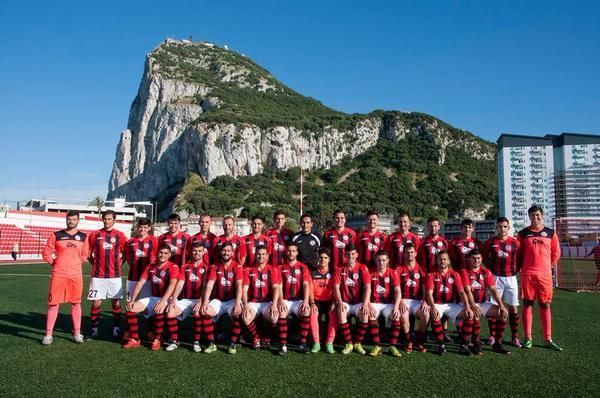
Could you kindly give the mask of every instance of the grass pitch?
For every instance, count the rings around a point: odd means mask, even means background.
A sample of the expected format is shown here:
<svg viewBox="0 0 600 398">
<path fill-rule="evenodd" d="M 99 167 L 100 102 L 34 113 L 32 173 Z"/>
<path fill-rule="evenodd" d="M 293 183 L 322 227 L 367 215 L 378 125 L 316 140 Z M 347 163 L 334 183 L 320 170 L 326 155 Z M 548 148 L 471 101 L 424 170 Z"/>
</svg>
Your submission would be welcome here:
<svg viewBox="0 0 600 398">
<path fill-rule="evenodd" d="M 600 295 L 556 290 L 553 308 L 554 339 L 565 348 L 564 352 L 553 352 L 536 345 L 532 350 L 514 349 L 512 356 L 495 355 L 487 346 L 483 357 L 461 357 L 453 350 L 443 358 L 430 353 L 413 353 L 396 359 L 385 355 L 375 358 L 365 357 L 354 353 L 349 356 L 320 354 L 305 355 L 292 352 L 283 358 L 267 352 L 241 348 L 234 357 L 221 351 L 210 355 L 193 353 L 187 345 L 173 352 L 152 352 L 145 347 L 131 351 L 123 350 L 118 343 L 109 340 L 111 326 L 110 303 L 104 302 L 100 332 L 108 339 L 88 341 L 82 345 L 75 345 L 70 338 L 69 305 L 62 305 L 55 332 L 55 342 L 49 347 L 39 345 L 44 334 L 49 265 L 0 265 L 0 396 L 64 396 L 98 397 L 103 396 L 261 396 L 425 396 L 429 397 L 482 396 L 597 396 L 600 383 L 598 368 L 600 334 L 598 326 Z M 534 310 L 534 343 L 541 343 L 537 306 Z M 89 304 L 84 302 L 84 332 L 88 325 Z M 487 326 L 482 324 L 482 335 L 487 337 Z"/>
</svg>

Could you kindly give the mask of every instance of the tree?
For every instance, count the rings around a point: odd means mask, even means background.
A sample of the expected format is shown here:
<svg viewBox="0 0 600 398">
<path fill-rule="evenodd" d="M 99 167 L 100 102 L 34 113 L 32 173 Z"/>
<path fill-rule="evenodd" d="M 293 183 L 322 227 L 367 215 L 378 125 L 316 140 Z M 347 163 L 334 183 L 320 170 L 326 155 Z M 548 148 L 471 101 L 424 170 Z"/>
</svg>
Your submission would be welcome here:
<svg viewBox="0 0 600 398">
<path fill-rule="evenodd" d="M 97 208 L 98 212 L 98 217 L 100 218 L 101 216 L 102 208 L 105 204 L 105 202 L 102 197 L 98 196 L 97 195 L 90 203 L 89 201 L 89 206 L 93 206 Z"/>
</svg>

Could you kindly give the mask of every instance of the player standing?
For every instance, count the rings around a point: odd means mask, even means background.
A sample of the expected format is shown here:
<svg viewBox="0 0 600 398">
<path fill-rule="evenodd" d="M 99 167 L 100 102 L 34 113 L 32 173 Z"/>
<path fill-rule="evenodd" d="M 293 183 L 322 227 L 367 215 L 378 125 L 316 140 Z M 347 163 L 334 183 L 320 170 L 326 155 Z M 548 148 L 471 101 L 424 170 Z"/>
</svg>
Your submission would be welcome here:
<svg viewBox="0 0 600 398">
<path fill-rule="evenodd" d="M 308 214 L 303 214 L 300 218 L 300 224 L 301 230 L 295 233 L 292 238 L 292 241 L 298 245 L 298 260 L 304 263 L 312 270 L 316 269 L 318 261 L 318 250 L 321 245 L 321 241 L 319 237 L 312 232 L 313 224 L 312 216 Z"/>
<path fill-rule="evenodd" d="M 59 304 L 67 302 L 71 303 L 71 315 L 73 326 L 73 340 L 77 343 L 83 343 L 83 336 L 81 332 L 81 299 L 83 288 L 82 265 L 87 259 L 89 252 L 88 241 L 85 234 L 77 230 L 80 217 L 79 212 L 71 210 L 66 214 L 66 228 L 55 232 L 50 236 L 43 251 L 43 259 L 52 266 L 52 275 L 50 281 L 48 300 L 48 308 L 46 324 L 46 333 L 42 341 L 42 345 L 50 345 L 53 341 L 53 329 L 58 316 Z"/>
<path fill-rule="evenodd" d="M 521 273 L 521 290 L 523 301 L 523 323 L 525 338 L 523 347 L 528 349 L 532 347 L 532 331 L 533 307 L 534 299 L 538 299 L 540 318 L 546 347 L 559 351 L 563 349 L 552 341 L 551 320 L 551 311 L 550 307 L 553 296 L 552 269 L 556 267 L 561 254 L 558 237 L 554 230 L 544 226 L 543 211 L 541 207 L 534 205 L 527 210 L 530 220 L 530 226 L 518 232 L 518 238 L 521 244 L 518 254 L 518 263 Z"/>
<path fill-rule="evenodd" d="M 167 220 L 168 231 L 160 236 L 158 239 L 158 243 L 160 246 L 167 245 L 171 248 L 171 253 L 172 253 L 170 261 L 180 266 L 184 265 L 187 261 L 188 247 L 190 243 L 190 235 L 181 230 L 181 220 L 179 215 L 174 213 L 169 216 Z"/>
<path fill-rule="evenodd" d="M 346 215 L 343 209 L 336 209 L 333 215 L 334 224 L 332 229 L 327 230 L 323 236 L 323 246 L 328 248 L 331 252 L 332 256 L 332 266 L 337 267 L 342 265 L 346 262 L 345 246 L 351 244 L 354 246 L 356 239 L 356 232 L 346 226 Z"/>
<path fill-rule="evenodd" d="M 515 238 L 509 236 L 510 226 L 509 220 L 505 217 L 499 217 L 496 222 L 496 235 L 485 242 L 483 252 L 484 262 L 495 277 L 495 281 L 496 289 L 503 301 L 507 306 L 509 313 L 509 322 L 511 330 L 512 344 L 516 347 L 520 348 L 522 346 L 518 336 L 519 324 L 519 291 L 517 279 L 517 254 L 520 247 L 519 241 Z M 495 318 L 489 317 L 490 338 L 488 342 L 491 346 L 496 342 L 501 343 L 494 334 L 501 329 L 501 325 L 495 325 Z M 498 305 L 499 303 L 495 302 L 493 297 L 489 297 L 491 302 Z M 501 334 L 504 335 L 504 328 Z"/>
<path fill-rule="evenodd" d="M 440 250 L 436 256 L 437 270 L 431 272 L 427 274 L 425 285 L 425 299 L 430 308 L 430 317 L 432 324 L 432 329 L 438 344 L 437 354 L 443 355 L 447 352 L 444 343 L 444 335 L 442 325 L 442 316 L 444 315 L 456 325 L 462 319 L 462 325 L 460 329 L 460 336 L 461 344 L 458 350 L 465 355 L 472 355 L 467 345 L 473 328 L 473 314 L 463 288 L 461 277 L 458 273 L 450 268 L 450 258 L 446 250 Z"/>
<path fill-rule="evenodd" d="M 241 327 L 242 303 L 242 292 L 243 270 L 239 263 L 233 260 L 233 250 L 232 243 L 226 241 L 221 245 L 219 259 L 216 263 L 209 267 L 208 277 L 204 291 L 202 301 L 202 307 L 200 312 L 202 325 L 205 335 L 209 335 L 213 328 L 213 318 L 216 323 L 224 314 L 228 314 L 232 320 L 231 333 L 232 338 L 228 352 L 231 354 L 236 354 L 236 345 L 240 332 Z M 204 351 L 209 353 L 215 350 L 210 343 Z M 199 339 L 200 333 L 200 327 L 194 327 L 194 333 Z"/>
<path fill-rule="evenodd" d="M 441 250 L 448 251 L 448 243 L 446 239 L 439 234 L 440 228 L 441 228 L 439 219 L 435 217 L 430 217 L 427 221 L 427 226 L 429 235 L 424 238 L 421 243 L 418 252 L 417 260 L 427 273 L 436 271 L 436 261 L 437 255 Z"/>
<path fill-rule="evenodd" d="M 137 235 L 131 238 L 126 242 L 125 249 L 125 257 L 129 265 L 129 269 L 126 287 L 127 299 L 129 299 L 137 282 L 149 264 L 156 262 L 157 257 L 158 243 L 157 238 L 149 234 L 151 227 L 151 221 L 147 218 L 138 218 L 136 229 Z M 149 297 L 151 293 L 151 285 L 149 280 L 142 289 L 139 295 L 139 298 Z"/>
<path fill-rule="evenodd" d="M 380 231 L 378 226 L 379 220 L 379 214 L 373 210 L 366 213 L 366 228 L 357 235 L 355 242 L 359 257 L 357 261 L 368 266 L 370 272 L 374 271 L 376 267 L 376 254 L 386 245 L 386 235 Z"/>
<path fill-rule="evenodd" d="M 286 249 L 287 261 L 281 268 L 281 281 L 282 291 L 277 304 L 277 308 L 279 313 L 278 326 L 280 333 L 280 342 L 282 346 L 280 353 L 284 354 L 287 350 L 287 337 L 288 323 L 287 318 L 289 314 L 293 315 L 300 321 L 300 344 L 299 351 L 306 353 L 310 352 L 306 347 L 307 339 L 310 327 L 311 305 L 310 307 L 311 280 L 310 273 L 306 265 L 297 261 L 298 249 L 297 244 L 290 242 Z M 314 350 L 318 351 L 314 346 Z"/>
<path fill-rule="evenodd" d="M 244 242 L 246 255 L 246 260 L 245 265 L 250 266 L 254 265 L 255 249 L 260 246 L 263 246 L 267 248 L 269 255 L 271 254 L 271 239 L 263 233 L 265 222 L 264 217 L 256 215 L 251 219 L 251 233 L 242 238 Z"/>
<path fill-rule="evenodd" d="M 461 271 L 462 280 L 465 292 L 469 300 L 470 305 L 474 315 L 472 336 L 473 348 L 473 353 L 477 355 L 483 355 L 480 339 L 480 323 L 482 317 L 496 319 L 496 325 L 498 329 L 494 334 L 499 339 L 492 345 L 494 352 L 505 354 L 510 354 L 510 351 L 503 346 L 502 341 L 508 312 L 502 301 L 501 297 L 495 286 L 495 279 L 492 273 L 487 269 L 481 266 L 483 257 L 479 249 L 472 249 L 469 254 L 467 262 L 469 266 Z M 486 300 L 486 290 L 492 298 L 493 297 L 497 305 Z"/>
<path fill-rule="evenodd" d="M 147 318 L 154 317 L 154 337 L 151 343 L 151 350 L 156 351 L 160 350 L 162 333 L 163 333 L 166 313 L 173 292 L 177 283 L 179 274 L 179 266 L 169 260 L 172 255 L 171 247 L 167 245 L 159 246 L 157 257 L 157 262 L 149 265 L 140 278 L 133 291 L 131 296 L 126 305 L 126 310 L 127 330 L 129 338 L 124 344 L 123 348 L 128 349 L 138 347 L 141 345 L 139 337 L 137 314 L 143 312 Z M 138 296 L 147 280 L 151 282 L 151 296 L 144 298 L 138 300 Z"/>
<path fill-rule="evenodd" d="M 370 300 L 371 292 L 370 275 L 366 266 L 357 262 L 358 254 L 354 245 L 350 243 L 345 247 L 347 260 L 340 267 L 336 267 L 334 273 L 333 291 L 336 308 L 335 307 L 338 323 L 338 328 L 341 332 L 345 343 L 345 348 L 340 352 L 345 356 L 354 350 L 363 355 L 367 354 L 361 344 L 367 330 L 370 308 Z M 348 317 L 352 315 L 356 316 L 358 321 L 357 329 L 353 344 Z M 326 344 L 331 344 L 334 342 L 328 339 Z"/>
<path fill-rule="evenodd" d="M 202 321 L 199 313 L 202 306 L 202 298 L 204 287 L 209 265 L 204 262 L 205 247 L 203 241 L 196 241 L 192 246 L 192 261 L 180 268 L 178 280 L 170 300 L 167 315 L 167 327 L 170 338 L 169 344 L 166 348 L 166 351 L 173 351 L 179 347 L 178 328 L 178 321 L 184 321 L 188 316 L 193 315 L 193 328 L 194 332 L 193 347 L 194 352 L 201 352 L 200 339 L 199 333 L 195 333 L 202 327 Z M 205 352 L 211 353 L 217 350 L 214 344 L 214 333 L 209 329 L 204 331 L 208 342 Z M 212 320 L 209 325 L 212 326 Z"/>
<path fill-rule="evenodd" d="M 113 330 L 113 337 L 118 338 L 120 334 L 121 306 L 122 290 L 121 267 L 125 259 L 124 252 L 127 239 L 122 232 L 114 228 L 116 213 L 111 210 L 107 210 L 102 213 L 103 228 L 93 232 L 89 235 L 90 256 L 89 260 L 92 265 L 90 284 L 87 298 L 92 301 L 91 312 L 91 337 L 97 337 L 102 300 L 111 298 L 112 304 Z"/>
<path fill-rule="evenodd" d="M 593 255 L 596 267 L 598 272 L 597 275 L 595 283 L 598 288 L 600 285 L 600 236 L 598 236 L 597 239 L 598 245 L 597 245 L 584 257 L 587 258 Z"/>
<path fill-rule="evenodd" d="M 404 248 L 408 243 L 412 244 L 418 254 L 421 241 L 417 234 L 410 231 L 411 225 L 409 214 L 405 212 L 401 212 L 398 219 L 398 231 L 395 232 L 388 236 L 384 250 L 390 254 L 390 261 L 391 267 L 395 269 L 404 264 L 404 259 L 403 252 Z"/>
<path fill-rule="evenodd" d="M 215 239 L 214 244 L 215 250 L 214 254 L 220 253 L 223 246 L 226 242 L 230 243 L 233 250 L 233 260 L 244 267 L 247 266 L 246 261 L 246 247 L 243 239 L 235 233 L 235 218 L 232 216 L 225 216 L 222 221 L 222 226 L 224 233 Z M 218 258 L 214 259 L 218 261 Z"/>
<path fill-rule="evenodd" d="M 200 215 L 199 222 L 200 231 L 191 237 L 190 242 L 188 255 L 190 259 L 192 255 L 192 247 L 195 242 L 202 242 L 205 248 L 204 253 L 204 258 L 203 260 L 205 264 L 210 264 L 213 257 L 218 257 L 218 253 L 213 255 L 213 243 L 216 238 L 216 235 L 210 231 L 212 220 L 210 215 L 205 213 L 205 214 Z"/>
<path fill-rule="evenodd" d="M 276 210 L 273 216 L 273 227 L 265 232 L 265 235 L 271 239 L 271 255 L 269 261 L 270 265 L 281 266 L 285 261 L 285 249 L 288 243 L 292 241 L 293 232 L 285 227 L 287 220 L 287 216 L 285 212 L 281 210 Z"/>
<path fill-rule="evenodd" d="M 450 255 L 453 269 L 459 271 L 468 267 L 467 261 L 469 252 L 474 249 L 483 250 L 483 243 L 473 236 L 475 229 L 475 223 L 470 219 L 464 219 L 461 223 L 461 235 L 450 242 L 448 250 Z"/>
</svg>

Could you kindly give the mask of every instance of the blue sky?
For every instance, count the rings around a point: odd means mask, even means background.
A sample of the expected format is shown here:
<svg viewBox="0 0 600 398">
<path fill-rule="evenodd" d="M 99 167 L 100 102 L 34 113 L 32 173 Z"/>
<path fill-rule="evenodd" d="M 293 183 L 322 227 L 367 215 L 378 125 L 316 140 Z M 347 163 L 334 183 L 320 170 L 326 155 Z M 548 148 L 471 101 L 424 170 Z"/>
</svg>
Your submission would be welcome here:
<svg viewBox="0 0 600 398">
<path fill-rule="evenodd" d="M 3 151 L 0 157 L 0 201 L 12 202 L 33 196 L 83 199 L 105 195 L 120 131 L 126 127 L 129 108 L 136 94 L 146 54 L 167 37 L 201 39 L 228 46 L 253 58 L 287 85 L 334 108 L 346 112 L 368 112 L 374 109 L 412 110 L 428 113 L 493 142 L 503 132 L 539 135 L 566 131 L 599 134 L 600 122 L 600 5 L 594 2 L 524 1 L 481 2 L 477 1 L 394 1 L 385 2 L 321 1 L 284 2 L 280 1 L 186 1 L 71 2 L 27 1 L 0 4 L 0 133 Z"/>
</svg>

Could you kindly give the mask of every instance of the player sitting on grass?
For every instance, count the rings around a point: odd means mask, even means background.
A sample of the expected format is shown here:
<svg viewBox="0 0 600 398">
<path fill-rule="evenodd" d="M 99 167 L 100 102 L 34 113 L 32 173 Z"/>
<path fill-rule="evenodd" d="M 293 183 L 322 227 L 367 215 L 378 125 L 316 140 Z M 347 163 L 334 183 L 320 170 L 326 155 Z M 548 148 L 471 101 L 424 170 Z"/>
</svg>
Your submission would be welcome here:
<svg viewBox="0 0 600 398">
<path fill-rule="evenodd" d="M 311 278 L 307 266 L 297 260 L 298 251 L 298 247 L 296 243 L 290 242 L 286 249 L 287 261 L 281 268 L 281 277 L 282 293 L 277 304 L 277 308 L 279 313 L 278 328 L 280 331 L 280 342 L 284 348 L 281 352 L 285 355 L 287 340 L 288 321 L 287 318 L 290 313 L 299 319 L 300 323 L 300 344 L 299 351 L 306 353 L 310 352 L 306 347 L 307 339 L 310 327 L 310 316 L 311 312 L 310 301 L 310 294 Z"/>
<path fill-rule="evenodd" d="M 221 245 L 220 250 L 219 259 L 214 265 L 210 266 L 202 301 L 202 307 L 200 313 L 202 321 L 202 327 L 206 336 L 213 330 L 213 320 L 218 321 L 224 314 L 228 314 L 232 321 L 230 346 L 228 352 L 232 354 L 236 354 L 236 343 L 240 333 L 242 308 L 242 292 L 243 270 L 239 263 L 233 260 L 233 248 L 231 242 L 226 242 Z M 210 354 L 216 350 L 216 346 L 209 343 L 208 347 L 203 351 Z M 194 332 L 197 338 L 201 332 L 195 328 Z"/>
<path fill-rule="evenodd" d="M 465 292 L 469 300 L 470 305 L 474 315 L 472 337 L 473 349 L 473 353 L 477 355 L 482 355 L 482 349 L 480 339 L 481 317 L 497 319 L 495 323 L 497 330 L 493 331 L 497 339 L 493 345 L 494 352 L 505 354 L 510 354 L 510 351 L 505 348 L 502 343 L 508 312 L 506 308 L 502 302 L 501 297 L 495 286 L 495 279 L 492 273 L 487 269 L 481 266 L 483 258 L 481 252 L 477 249 L 472 249 L 467 258 L 467 267 L 461 271 L 461 274 Z M 486 300 L 486 290 L 495 301 L 499 305 L 496 305 Z"/>
<path fill-rule="evenodd" d="M 175 264 L 169 261 L 171 254 L 171 248 L 167 245 L 162 245 L 158 251 L 158 262 L 148 266 L 138 281 L 132 294 L 126 306 L 126 318 L 127 322 L 129 339 L 124 343 L 123 348 L 129 349 L 140 346 L 140 342 L 138 328 L 137 314 L 143 312 L 146 317 L 154 317 L 154 338 L 151 344 L 151 348 L 154 352 L 160 350 L 161 344 L 161 338 L 164 327 L 166 310 L 178 280 L 179 272 L 179 267 Z M 142 290 L 144 285 L 148 279 L 151 283 L 151 296 L 137 300 L 138 296 Z"/>
<path fill-rule="evenodd" d="M 396 346 L 401 327 L 400 319 L 403 314 L 408 314 L 407 307 L 403 304 L 401 305 L 402 298 L 400 284 L 397 272 L 389 267 L 389 254 L 384 251 L 379 251 L 375 256 L 376 266 L 376 270 L 371 273 L 371 301 L 369 313 L 369 333 L 374 345 L 368 354 L 371 356 L 376 356 L 381 354 L 379 330 L 379 316 L 382 315 L 387 320 L 391 321 L 391 332 L 389 354 L 395 357 L 400 357 L 401 355 Z M 408 315 L 404 318 L 408 321 Z"/>
<path fill-rule="evenodd" d="M 252 347 L 256 349 L 260 348 L 260 339 L 257 335 L 255 320 L 259 314 L 263 316 L 264 320 L 271 325 L 275 325 L 278 321 L 279 315 L 276 303 L 279 301 L 281 285 L 281 275 L 279 269 L 268 264 L 268 249 L 264 246 L 258 246 L 255 252 L 255 265 L 244 269 L 243 291 L 242 295 L 243 309 L 242 319 L 244 324 L 252 339 Z M 287 351 L 287 345 L 281 344 L 278 352 L 283 356 Z M 284 332 L 287 333 L 287 324 L 285 330 L 280 323 L 279 333 L 280 339 Z M 232 342 L 234 338 L 232 335 Z"/>
<path fill-rule="evenodd" d="M 172 351 L 178 348 L 179 344 L 178 333 L 178 320 L 182 321 L 192 314 L 193 318 L 192 326 L 194 333 L 193 348 L 194 352 L 201 352 L 200 339 L 201 330 L 204 322 L 199 313 L 202 306 L 202 296 L 209 266 L 204 262 L 205 256 L 205 245 L 203 241 L 198 241 L 192 244 L 192 261 L 184 265 L 180 270 L 177 284 L 172 295 L 167 315 L 167 327 L 170 338 L 169 344 L 166 348 L 166 351 Z M 217 349 L 214 343 L 214 332 L 212 329 L 212 320 L 208 318 L 209 327 L 205 328 L 204 332 L 208 343 L 207 352 L 213 352 Z"/>
<path fill-rule="evenodd" d="M 445 314 L 448 319 L 456 324 L 458 320 L 463 320 L 460 330 L 460 336 L 461 344 L 459 348 L 460 353 L 467 355 L 472 355 L 467 344 L 473 328 L 473 314 L 464 291 L 462 281 L 460 275 L 455 271 L 450 268 L 450 259 L 447 250 L 442 250 L 436 255 L 437 270 L 429 273 L 426 278 L 425 287 L 425 299 L 431 309 L 430 314 L 432 329 L 438 343 L 438 347 L 437 354 L 442 355 L 446 353 L 446 348 L 444 344 L 444 337 L 441 318 Z"/>
<path fill-rule="evenodd" d="M 370 286 L 370 275 L 366 266 L 357 262 L 358 254 L 354 244 L 348 244 L 345 249 L 346 251 L 346 262 L 341 266 L 336 268 L 334 272 L 334 283 L 333 288 L 338 324 L 338 328 L 341 333 L 345 343 L 345 346 L 341 352 L 344 356 L 355 350 L 362 355 L 367 354 L 361 344 L 367 329 L 369 316 L 370 300 L 371 291 Z M 354 339 L 355 345 L 352 344 L 352 339 L 348 317 L 352 315 L 356 316 L 358 320 L 356 335 Z M 328 337 L 327 344 L 331 344 L 334 342 Z"/>
<path fill-rule="evenodd" d="M 403 253 L 403 265 L 397 268 L 397 272 L 400 280 L 400 284 L 402 291 L 402 301 L 408 309 L 408 313 L 402 313 L 401 322 L 405 343 L 404 349 L 408 353 L 412 352 L 413 344 L 411 336 L 410 319 L 410 315 L 419 320 L 418 329 L 415 338 L 415 349 L 420 352 L 426 352 L 425 343 L 427 327 L 429 323 L 430 306 L 423 300 L 423 286 L 425 282 L 425 273 L 416 261 L 417 252 L 414 244 L 410 243 L 405 243 Z"/>
</svg>

